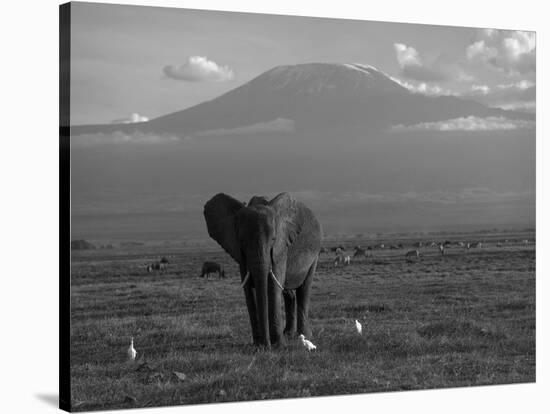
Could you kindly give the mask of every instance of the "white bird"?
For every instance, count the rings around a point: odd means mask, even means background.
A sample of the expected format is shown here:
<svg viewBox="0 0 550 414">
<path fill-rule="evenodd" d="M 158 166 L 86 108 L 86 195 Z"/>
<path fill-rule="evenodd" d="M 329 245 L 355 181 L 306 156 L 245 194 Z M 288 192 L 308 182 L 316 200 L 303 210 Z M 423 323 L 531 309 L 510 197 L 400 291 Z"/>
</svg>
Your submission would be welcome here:
<svg viewBox="0 0 550 414">
<path fill-rule="evenodd" d="M 316 350 L 317 347 L 310 341 L 304 338 L 306 337 L 302 334 L 300 336 L 299 334 L 299 339 L 300 339 L 304 347 L 309 351 Z"/>
<path fill-rule="evenodd" d="M 133 336 L 131 339 L 131 343 L 127 351 L 128 357 L 131 361 L 134 361 L 136 357 L 137 353 L 137 352 L 134 347 Z"/>
<path fill-rule="evenodd" d="M 357 332 L 361 335 L 362 335 L 362 327 L 361 323 L 357 320 L 355 320 L 355 324 Z"/>
</svg>

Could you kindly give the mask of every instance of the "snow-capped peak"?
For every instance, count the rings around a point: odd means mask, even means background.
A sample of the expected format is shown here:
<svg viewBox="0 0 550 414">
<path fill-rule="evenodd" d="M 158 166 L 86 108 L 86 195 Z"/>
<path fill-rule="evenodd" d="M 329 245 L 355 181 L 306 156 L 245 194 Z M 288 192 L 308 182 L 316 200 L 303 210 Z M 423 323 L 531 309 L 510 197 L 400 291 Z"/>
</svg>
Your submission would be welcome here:
<svg viewBox="0 0 550 414">
<path fill-rule="evenodd" d="M 292 95 L 301 94 L 327 93 L 334 94 L 350 93 L 354 94 L 373 93 L 384 93 L 394 91 L 404 91 L 403 87 L 394 82 L 390 77 L 372 65 L 357 63 L 306 63 L 302 64 L 278 66 L 266 72 L 254 80 L 253 84 L 262 84 L 273 90 L 281 91 L 285 90 Z"/>
<path fill-rule="evenodd" d="M 341 64 L 349 69 L 356 70 L 364 73 L 368 75 L 372 75 L 372 72 L 377 72 L 382 73 L 379 69 L 371 65 L 364 64 L 360 63 L 343 63 L 345 64 Z"/>
</svg>

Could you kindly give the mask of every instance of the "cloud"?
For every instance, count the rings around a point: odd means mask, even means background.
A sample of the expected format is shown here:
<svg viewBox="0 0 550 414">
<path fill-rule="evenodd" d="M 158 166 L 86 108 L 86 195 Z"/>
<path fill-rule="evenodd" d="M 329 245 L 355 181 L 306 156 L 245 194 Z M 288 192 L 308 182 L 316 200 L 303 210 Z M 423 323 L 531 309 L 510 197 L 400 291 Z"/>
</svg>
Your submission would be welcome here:
<svg viewBox="0 0 550 414">
<path fill-rule="evenodd" d="M 431 84 L 424 82 L 411 82 L 402 80 L 394 77 L 389 77 L 394 81 L 400 85 L 406 88 L 411 92 L 430 96 L 458 96 L 458 93 L 452 91 L 439 85 L 435 84 Z"/>
<path fill-rule="evenodd" d="M 489 86 L 485 85 L 472 85 L 471 89 L 472 93 L 473 94 L 488 95 L 490 91 L 491 90 Z"/>
<path fill-rule="evenodd" d="M 199 56 L 192 56 L 183 64 L 178 66 L 174 65 L 168 65 L 163 68 L 163 72 L 168 78 L 191 82 L 222 82 L 234 80 L 234 71 L 227 66 L 222 66 L 213 61 L 209 60 L 205 57 Z"/>
<path fill-rule="evenodd" d="M 520 31 L 511 31 L 491 29 L 485 29 L 478 32 L 477 39 L 466 48 L 466 58 L 471 62 L 488 66 L 505 72 L 508 74 L 530 74 L 535 72 L 536 62 L 536 37 L 534 32 Z"/>
<path fill-rule="evenodd" d="M 420 94 L 430 96 L 456 96 L 471 99 L 489 106 L 503 109 L 514 110 L 525 112 L 534 112 L 536 108 L 536 85 L 531 81 L 525 79 L 516 82 L 499 84 L 492 86 L 481 84 L 472 84 L 469 90 L 459 92 L 451 90 L 434 83 L 407 81 L 394 77 L 390 77 L 393 81 L 406 88 L 412 93 Z"/>
<path fill-rule="evenodd" d="M 295 131 L 294 122 L 292 119 L 278 118 L 277 119 L 263 123 L 258 123 L 247 126 L 225 129 L 218 129 L 199 132 L 194 135 L 199 136 L 212 136 L 235 135 L 247 135 L 261 133 L 274 133 L 278 132 L 287 133 L 291 133 Z"/>
<path fill-rule="evenodd" d="M 132 113 L 129 117 L 117 119 L 116 119 L 110 122 L 113 124 L 123 124 L 134 123 L 145 122 L 149 121 L 149 118 L 145 116 L 140 115 L 137 113 Z"/>
<path fill-rule="evenodd" d="M 536 102 L 534 101 L 529 101 L 527 102 L 512 102 L 500 104 L 496 104 L 495 107 L 496 107 L 506 110 L 518 111 L 530 113 L 535 113 L 536 111 Z"/>
<path fill-rule="evenodd" d="M 179 137 L 168 135 L 161 135 L 150 133 L 143 133 L 138 131 L 128 134 L 118 131 L 111 133 L 84 134 L 71 137 L 71 146 L 79 148 L 92 147 L 103 145 L 126 145 L 124 144 L 145 145 L 162 144 L 180 141 Z"/>
<path fill-rule="evenodd" d="M 463 96 L 470 98 L 487 105 L 502 108 L 506 107 L 510 108 L 514 107 L 518 109 L 523 107 L 525 109 L 534 107 L 536 96 L 536 87 L 534 83 L 528 80 L 522 80 L 514 83 L 498 84 L 492 87 L 485 85 L 472 85 L 470 91 L 463 94 Z M 529 105 L 518 105 L 518 103 L 529 103 Z"/>
<path fill-rule="evenodd" d="M 483 118 L 472 116 L 458 118 L 436 122 L 426 122 L 410 126 L 398 125 L 391 128 L 396 131 L 419 130 L 425 130 L 446 131 L 450 132 L 455 131 L 488 131 L 505 130 L 528 129 L 535 127 L 535 121 L 519 120 L 510 120 L 503 117 L 489 117 Z"/>
<path fill-rule="evenodd" d="M 439 81 L 446 80 L 447 76 L 441 68 L 435 67 L 431 67 L 423 62 L 415 48 L 401 43 L 394 43 L 394 49 L 396 53 L 396 57 L 401 70 L 401 74 L 407 78 L 425 82 L 432 81 Z"/>
<path fill-rule="evenodd" d="M 497 88 L 502 89 L 511 89 L 522 90 L 526 90 L 535 86 L 535 83 L 531 81 L 527 80 L 522 80 L 520 81 L 515 83 L 501 84 L 497 85 Z"/>
</svg>

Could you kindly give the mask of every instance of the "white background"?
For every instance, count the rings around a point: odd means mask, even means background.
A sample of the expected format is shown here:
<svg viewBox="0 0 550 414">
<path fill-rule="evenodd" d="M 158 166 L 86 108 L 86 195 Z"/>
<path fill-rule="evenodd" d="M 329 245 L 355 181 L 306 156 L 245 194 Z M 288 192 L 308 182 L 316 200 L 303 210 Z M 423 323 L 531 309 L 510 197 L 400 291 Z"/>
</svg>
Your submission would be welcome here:
<svg viewBox="0 0 550 414">
<path fill-rule="evenodd" d="M 1 197 L 0 258 L 0 348 L 0 411 L 6 413 L 24 412 L 29 413 L 57 411 L 58 376 L 58 1 L 50 0 L 3 1 L 1 8 L 0 118 L 4 126 L 0 138 Z M 322 3 L 318 0 L 282 0 L 261 2 L 249 0 L 145 1 L 116 1 L 120 3 L 332 17 L 371 20 L 537 30 L 537 374 L 536 384 L 374 394 L 254 403 L 238 403 L 139 410 L 148 413 L 201 413 L 220 412 L 229 413 L 261 411 L 268 413 L 284 410 L 335 412 L 347 410 L 365 410 L 371 413 L 437 413 L 492 412 L 499 413 L 548 412 L 550 405 L 550 387 L 548 326 L 550 321 L 546 299 L 550 292 L 543 276 L 548 269 L 548 221 L 544 217 L 544 210 L 549 208 L 547 188 L 543 187 L 549 172 L 542 162 L 550 156 L 543 142 L 545 122 L 543 113 L 548 96 L 548 84 L 541 78 L 548 70 L 550 28 L 544 1 L 494 1 L 466 0 L 454 1 L 405 0 L 367 1 L 339 0 Z"/>
</svg>

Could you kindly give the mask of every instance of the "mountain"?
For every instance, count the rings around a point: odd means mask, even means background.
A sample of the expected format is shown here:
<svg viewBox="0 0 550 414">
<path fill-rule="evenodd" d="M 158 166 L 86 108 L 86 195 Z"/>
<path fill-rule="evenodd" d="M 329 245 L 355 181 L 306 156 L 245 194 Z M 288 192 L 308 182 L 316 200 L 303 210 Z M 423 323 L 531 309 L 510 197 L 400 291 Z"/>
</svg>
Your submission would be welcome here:
<svg viewBox="0 0 550 414">
<path fill-rule="evenodd" d="M 360 64 L 311 63 L 275 67 L 244 84 L 214 99 L 183 110 L 140 123 L 72 126 L 71 131 L 73 135 L 88 133 L 107 133 L 118 131 L 129 133 L 136 131 L 164 134 L 173 134 L 181 136 L 208 131 L 223 131 L 275 122 L 283 120 L 289 122 L 296 131 L 313 131 L 341 126 L 363 126 L 370 129 L 383 129 L 393 125 L 409 125 L 425 122 L 434 122 L 471 115 L 479 117 L 500 116 L 511 119 L 533 119 L 535 115 L 487 107 L 477 102 L 453 96 L 429 96 L 413 93 L 373 66 Z"/>
</svg>

